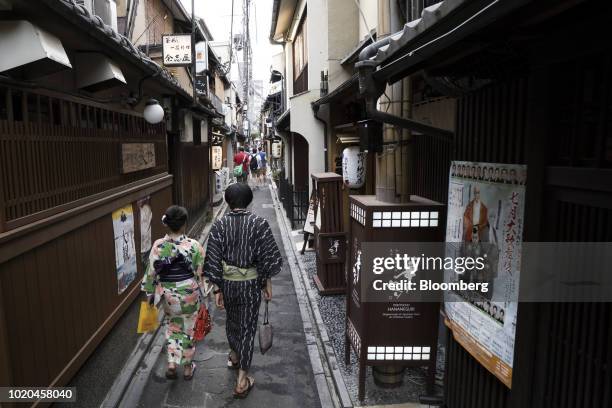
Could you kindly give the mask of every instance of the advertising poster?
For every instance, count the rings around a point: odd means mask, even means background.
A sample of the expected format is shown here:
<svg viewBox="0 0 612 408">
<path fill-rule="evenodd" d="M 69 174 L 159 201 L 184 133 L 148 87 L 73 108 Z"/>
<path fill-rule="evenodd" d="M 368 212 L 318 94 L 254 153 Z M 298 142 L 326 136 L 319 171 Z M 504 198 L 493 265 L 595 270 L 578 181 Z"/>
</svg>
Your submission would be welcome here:
<svg viewBox="0 0 612 408">
<path fill-rule="evenodd" d="M 501 164 L 465 162 L 452 162 L 450 172 L 446 239 L 448 251 L 455 251 L 454 257 L 475 253 L 485 257 L 487 261 L 486 267 L 477 272 L 460 278 L 472 282 L 487 282 L 490 289 L 487 293 L 449 292 L 445 294 L 445 309 L 447 317 L 447 324 L 453 332 L 454 338 L 487 369 L 511 389 L 516 326 L 522 238 L 524 215 L 525 190 L 527 171 L 526 166 Z M 457 279 L 456 275 L 445 273 L 445 281 Z"/>
<path fill-rule="evenodd" d="M 118 294 L 122 294 L 125 290 L 136 277 L 137 273 L 137 259 L 135 247 L 134 226 L 134 214 L 131 204 L 112 212 L 115 248 L 116 266 L 118 285 Z"/>
<path fill-rule="evenodd" d="M 146 267 L 149 255 L 152 245 L 152 238 L 151 223 L 153 214 L 150 203 L 150 197 L 146 197 L 138 201 L 138 205 L 140 218 L 140 224 L 141 246 L 140 245 L 141 258 L 142 264 Z"/>
</svg>

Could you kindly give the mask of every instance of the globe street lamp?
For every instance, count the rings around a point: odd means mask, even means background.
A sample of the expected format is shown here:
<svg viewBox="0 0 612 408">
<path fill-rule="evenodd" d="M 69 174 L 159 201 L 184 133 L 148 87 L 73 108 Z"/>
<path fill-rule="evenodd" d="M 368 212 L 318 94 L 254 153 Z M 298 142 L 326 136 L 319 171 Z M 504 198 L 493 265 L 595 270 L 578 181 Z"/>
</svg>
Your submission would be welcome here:
<svg viewBox="0 0 612 408">
<path fill-rule="evenodd" d="M 150 98 L 146 103 L 143 114 L 146 121 L 151 124 L 157 124 L 161 122 L 164 118 L 164 110 L 163 108 L 156 99 Z"/>
</svg>

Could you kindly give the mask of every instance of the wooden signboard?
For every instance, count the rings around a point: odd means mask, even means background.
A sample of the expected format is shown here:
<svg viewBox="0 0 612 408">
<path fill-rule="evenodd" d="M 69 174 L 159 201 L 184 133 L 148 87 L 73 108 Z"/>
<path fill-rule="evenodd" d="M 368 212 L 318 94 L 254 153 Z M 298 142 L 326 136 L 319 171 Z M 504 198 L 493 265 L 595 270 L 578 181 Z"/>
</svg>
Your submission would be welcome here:
<svg viewBox="0 0 612 408">
<path fill-rule="evenodd" d="M 318 254 L 321 258 L 321 262 L 329 264 L 336 263 L 344 263 L 346 255 L 346 235 L 343 231 L 339 233 L 319 233 L 317 247 L 319 250 Z"/>
<path fill-rule="evenodd" d="M 122 173 L 124 174 L 155 167 L 156 166 L 155 153 L 155 145 L 152 143 L 125 143 L 121 145 L 122 149 Z"/>
<path fill-rule="evenodd" d="M 350 365 L 350 346 L 356 352 L 359 362 L 359 383 L 358 398 L 363 401 L 365 390 L 366 366 L 428 367 L 427 385 L 429 390 L 433 389 L 436 365 L 440 302 L 418 302 L 412 303 L 397 301 L 379 302 L 365 302 L 361 283 L 373 272 L 363 262 L 362 246 L 367 243 L 408 242 L 444 242 L 446 218 L 446 208 L 443 204 L 412 195 L 410 203 L 386 203 L 377 200 L 375 196 L 353 195 L 350 198 L 350 217 L 347 268 L 347 276 L 345 356 L 346 363 Z"/>
<path fill-rule="evenodd" d="M 222 147 L 220 146 L 214 145 L 216 146 L 212 146 L 212 168 L 213 170 L 217 170 L 221 169 L 223 162 Z"/>
<path fill-rule="evenodd" d="M 162 35 L 162 46 L 163 66 L 187 66 L 192 64 L 192 34 L 173 34 L 171 35 Z"/>
<path fill-rule="evenodd" d="M 344 269 L 345 259 L 345 252 L 344 248 L 346 244 L 344 235 L 342 207 L 343 195 L 342 191 L 343 187 L 342 176 L 329 172 L 325 173 L 312 174 L 313 192 L 315 192 L 318 206 L 315 212 L 315 224 L 314 228 L 316 253 L 317 273 L 314 277 L 314 281 L 320 294 L 324 295 L 341 294 L 345 293 L 346 287 L 346 281 Z"/>
</svg>

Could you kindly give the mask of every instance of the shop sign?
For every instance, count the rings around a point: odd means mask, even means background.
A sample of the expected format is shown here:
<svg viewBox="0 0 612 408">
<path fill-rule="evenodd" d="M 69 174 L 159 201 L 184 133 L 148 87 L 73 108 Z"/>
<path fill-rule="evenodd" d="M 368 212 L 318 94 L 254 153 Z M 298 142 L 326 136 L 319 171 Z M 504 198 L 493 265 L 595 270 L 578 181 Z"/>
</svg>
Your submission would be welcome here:
<svg viewBox="0 0 612 408">
<path fill-rule="evenodd" d="M 122 174 L 129 173 L 155 167 L 156 166 L 155 153 L 155 145 L 152 143 L 124 143 L 121 145 L 122 149 Z"/>
<path fill-rule="evenodd" d="M 220 146 L 212 146 L 212 168 L 213 170 L 217 170 L 221 169 L 223 160 L 222 153 L 222 147 Z"/>
<path fill-rule="evenodd" d="M 166 35 L 162 36 L 162 48 L 163 62 L 164 66 L 186 66 L 192 64 L 192 34 L 174 34 L 172 35 Z"/>
</svg>

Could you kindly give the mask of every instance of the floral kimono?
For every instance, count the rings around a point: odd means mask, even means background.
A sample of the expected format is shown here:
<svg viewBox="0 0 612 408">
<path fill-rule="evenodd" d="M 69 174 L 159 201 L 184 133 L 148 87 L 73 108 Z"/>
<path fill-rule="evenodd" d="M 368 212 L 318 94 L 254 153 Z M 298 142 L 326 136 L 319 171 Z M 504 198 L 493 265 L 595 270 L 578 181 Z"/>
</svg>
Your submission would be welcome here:
<svg viewBox="0 0 612 408">
<path fill-rule="evenodd" d="M 161 304 L 166 313 L 167 321 L 167 326 L 165 331 L 168 362 L 183 365 L 189 365 L 195 353 L 195 344 L 193 338 L 195 324 L 201 300 L 198 288 L 201 287 L 204 296 L 208 295 L 211 289 L 208 281 L 203 279 L 202 274 L 204 251 L 199 242 L 182 235 L 177 238 L 172 238 L 167 235 L 163 238 L 158 240 L 153 244 L 148 267 L 141 286 L 148 296 L 154 295 L 154 304 Z"/>
</svg>

